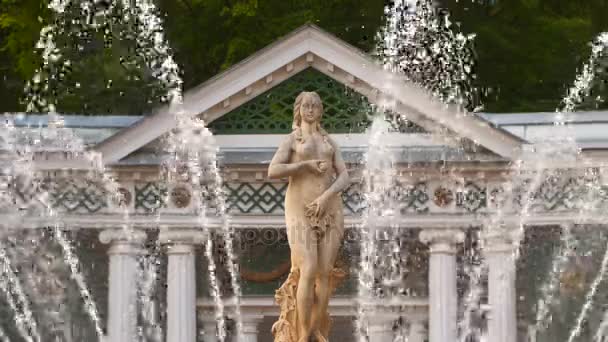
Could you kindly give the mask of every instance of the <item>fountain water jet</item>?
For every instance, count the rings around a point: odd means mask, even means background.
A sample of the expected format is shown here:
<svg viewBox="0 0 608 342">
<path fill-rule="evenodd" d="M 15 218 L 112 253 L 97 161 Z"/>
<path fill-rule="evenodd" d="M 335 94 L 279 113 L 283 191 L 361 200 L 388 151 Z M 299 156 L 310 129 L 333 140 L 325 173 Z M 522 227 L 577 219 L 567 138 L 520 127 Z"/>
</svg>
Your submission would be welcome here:
<svg viewBox="0 0 608 342">
<path fill-rule="evenodd" d="M 562 135 L 547 142 L 548 145 L 562 146 L 562 151 L 565 151 L 564 155 L 578 155 L 580 151 L 577 144 L 575 135 L 568 123 L 568 115 L 575 111 L 577 105 L 582 102 L 589 93 L 596 74 L 595 72 L 597 61 L 608 50 L 608 33 L 601 33 L 592 44 L 591 55 L 576 78 L 566 97 L 562 101 L 562 107 L 556 110 L 554 125 L 563 128 Z M 552 259 L 552 263 L 548 276 L 548 281 L 541 288 L 541 297 L 538 301 L 535 325 L 531 330 L 530 334 L 535 336 L 547 328 L 550 317 L 549 311 L 555 297 L 555 290 L 559 282 L 558 277 L 563 265 L 575 246 L 570 225 L 562 226 L 562 236 L 560 240 L 560 252 Z M 593 283 L 586 297 L 586 301 L 569 335 L 570 342 L 580 334 L 582 325 L 591 307 L 597 288 L 604 277 L 602 268 Z M 598 200 L 597 196 L 593 197 L 597 192 L 589 191 L 586 200 L 582 205 L 578 216 L 579 222 L 585 215 L 594 215 L 595 204 Z M 538 169 L 537 174 L 543 172 Z M 597 183 L 591 186 L 598 187 Z M 554 146 L 548 149 L 553 150 Z M 523 221 L 521 227 L 523 231 Z"/>
<path fill-rule="evenodd" d="M 413 82 L 428 90 L 436 97 L 446 103 L 451 103 L 462 107 L 469 106 L 479 110 L 480 106 L 475 104 L 475 91 L 471 86 L 471 80 L 475 77 L 472 69 L 474 62 L 470 48 L 470 43 L 475 35 L 466 36 L 460 33 L 455 33 L 450 27 L 449 17 L 438 14 L 432 2 L 427 0 L 415 1 L 400 0 L 386 7 L 387 24 L 380 32 L 379 37 L 378 54 L 386 70 L 406 76 Z M 366 180 L 366 198 L 376 195 L 391 188 L 396 180 L 394 164 L 388 163 L 379 168 L 368 160 L 372 154 L 377 160 L 380 155 L 390 161 L 390 152 L 384 151 L 380 140 L 373 137 L 378 134 L 372 125 L 365 172 L 374 175 Z M 360 266 L 360 277 L 373 279 L 375 262 L 371 255 L 379 254 L 375 242 L 365 238 L 362 242 L 362 262 Z M 474 309 L 478 307 L 481 290 L 479 269 L 471 267 L 466 269 L 472 282 L 467 297 L 472 299 L 465 304 L 465 317 L 469 317 Z M 401 194 L 386 193 L 380 201 L 368 201 L 366 215 L 383 206 L 382 201 L 396 201 Z M 363 221 L 362 232 L 374 238 L 375 228 L 368 227 L 372 221 L 366 216 Z M 373 286 L 367 280 L 359 282 L 359 296 L 369 296 L 369 291 L 364 288 Z M 365 311 L 360 307 L 356 331 L 362 331 Z M 378 173 L 387 179 L 379 187 L 374 179 Z M 395 105 L 388 102 L 381 112 L 386 113 Z M 396 264 L 402 261 L 388 255 L 389 263 Z M 385 134 L 391 129 L 390 124 L 382 126 Z M 399 235 L 399 229 L 391 229 L 391 235 Z M 401 115 L 400 119 L 407 121 L 406 115 Z M 438 131 L 432 133 L 438 135 L 443 133 Z"/>
<path fill-rule="evenodd" d="M 0 244 L 0 267 L 3 271 L 0 278 L 0 288 L 5 294 L 10 307 L 16 315 L 16 319 L 17 327 L 22 337 L 28 341 L 41 341 L 37 325 L 30 308 L 28 300 L 24 293 L 19 279 L 12 268 L 10 260 L 6 254 L 4 244 Z M 17 296 L 17 301 L 13 298 Z"/>
</svg>

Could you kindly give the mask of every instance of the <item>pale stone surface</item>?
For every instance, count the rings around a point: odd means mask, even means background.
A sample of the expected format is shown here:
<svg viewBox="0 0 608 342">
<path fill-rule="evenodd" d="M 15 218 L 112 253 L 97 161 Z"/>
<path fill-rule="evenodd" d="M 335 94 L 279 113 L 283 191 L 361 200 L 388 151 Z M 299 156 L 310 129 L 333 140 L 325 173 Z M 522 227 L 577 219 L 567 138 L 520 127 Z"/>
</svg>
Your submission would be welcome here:
<svg viewBox="0 0 608 342">
<path fill-rule="evenodd" d="M 203 342 L 218 342 L 219 340 L 217 336 L 217 322 L 214 320 L 209 319 L 213 317 L 213 313 L 209 311 L 208 315 L 208 319 L 207 317 L 203 320 L 201 320 L 202 330 L 203 328 L 203 334 L 202 338 Z"/>
<path fill-rule="evenodd" d="M 421 232 L 420 237 L 421 241 L 430 244 L 429 287 L 429 302 L 430 342 L 436 342 L 457 341 L 457 279 L 456 248 L 458 243 L 462 243 L 465 237 L 463 232 L 459 230 L 447 229 L 429 229 Z"/>
<path fill-rule="evenodd" d="M 344 229 L 344 216 L 340 192 L 346 188 L 350 181 L 338 146 L 320 126 L 323 109 L 321 100 L 315 92 L 303 92 L 295 99 L 293 131 L 280 145 L 269 167 L 268 174 L 269 178 L 290 178 L 285 200 L 285 215 L 291 254 L 292 269 L 288 279 L 277 292 L 276 298 L 281 308 L 279 319 L 272 327 L 276 342 L 298 342 L 307 341 L 313 335 L 320 342 L 326 341 L 329 334 L 329 316 L 327 309 L 329 298 L 341 277 L 341 273 L 334 266 Z"/>
<path fill-rule="evenodd" d="M 259 330 L 258 325 L 262 322 L 264 315 L 257 315 L 243 314 L 242 319 L 242 335 L 239 337 L 235 337 L 234 342 L 258 342 L 258 334 Z"/>
<path fill-rule="evenodd" d="M 378 342 L 393 341 L 394 338 L 393 325 L 396 318 L 392 315 L 374 314 L 373 317 L 367 317 L 368 328 L 368 332 L 369 342 Z"/>
<path fill-rule="evenodd" d="M 488 341 L 499 342 L 517 342 L 517 336 L 516 285 L 516 275 L 515 252 L 516 251 L 515 238 L 511 231 L 506 231 L 498 234 L 486 235 L 485 240 L 485 254 L 489 269 L 488 281 L 490 310 L 488 320 Z"/>
<path fill-rule="evenodd" d="M 167 244 L 168 265 L 167 288 L 167 342 L 173 341 L 196 342 L 196 303 L 195 256 L 194 245 L 202 242 L 204 237 L 202 231 L 194 229 L 163 229 L 159 235 L 159 239 L 162 243 Z"/>
<path fill-rule="evenodd" d="M 109 273 L 109 279 L 108 340 L 115 342 L 131 342 L 137 339 L 136 331 L 137 327 L 137 269 L 138 265 L 137 258 L 143 251 L 141 246 L 146 236 L 144 232 L 135 230 L 130 231 L 119 229 L 111 230 L 102 231 L 99 236 L 100 241 L 104 243 L 112 243 L 108 253 L 110 258 Z"/>
<path fill-rule="evenodd" d="M 408 338 L 407 342 L 424 342 L 427 337 L 427 332 L 425 326 L 426 318 L 420 317 L 414 317 L 409 318 L 409 325 Z"/>
<path fill-rule="evenodd" d="M 195 260 L 194 249 L 192 245 L 180 244 L 170 246 L 168 250 L 167 303 L 168 303 L 167 314 L 167 341 L 171 341 L 196 342 L 196 300 L 195 277 Z"/>
</svg>

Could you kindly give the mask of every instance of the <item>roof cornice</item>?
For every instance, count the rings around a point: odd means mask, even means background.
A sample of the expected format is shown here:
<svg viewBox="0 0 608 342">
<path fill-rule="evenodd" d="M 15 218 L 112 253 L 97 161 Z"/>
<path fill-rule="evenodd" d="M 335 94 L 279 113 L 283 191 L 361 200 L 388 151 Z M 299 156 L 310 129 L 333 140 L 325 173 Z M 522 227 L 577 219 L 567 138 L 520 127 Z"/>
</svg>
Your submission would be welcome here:
<svg viewBox="0 0 608 342">
<path fill-rule="evenodd" d="M 386 70 L 363 52 L 309 23 L 206 82 L 185 92 L 181 113 L 192 117 L 201 115 L 206 122 L 210 122 L 289 78 L 298 72 L 310 67 L 315 68 L 367 97 L 372 103 L 381 104 L 389 101 L 395 105 L 394 110 L 408 115 L 409 119 L 431 131 L 451 132 L 455 135 L 472 140 L 499 155 L 513 160 L 519 155 L 523 141 L 515 136 L 472 114 L 463 112 L 454 106 L 447 106 L 431 96 L 428 92 L 409 82 L 401 75 L 397 75 Z M 176 117 L 171 113 L 171 108 L 165 105 L 156 109 L 153 114 L 139 121 L 97 145 L 94 149 L 101 152 L 106 164 L 112 164 L 177 127 Z"/>
</svg>

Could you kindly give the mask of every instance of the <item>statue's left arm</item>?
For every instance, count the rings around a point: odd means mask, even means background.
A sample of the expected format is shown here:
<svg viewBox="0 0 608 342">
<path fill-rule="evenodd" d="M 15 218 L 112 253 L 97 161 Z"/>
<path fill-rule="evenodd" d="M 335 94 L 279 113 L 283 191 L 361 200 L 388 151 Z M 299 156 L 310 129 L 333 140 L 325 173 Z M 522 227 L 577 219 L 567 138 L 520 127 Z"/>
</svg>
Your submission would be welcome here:
<svg viewBox="0 0 608 342">
<path fill-rule="evenodd" d="M 335 180 L 331 186 L 327 189 L 325 193 L 330 196 L 337 194 L 342 191 L 348 187 L 350 183 L 350 179 L 347 170 L 346 165 L 343 159 L 339 146 L 330 138 L 330 142 L 334 150 L 333 163 L 335 171 L 337 176 Z"/>
<path fill-rule="evenodd" d="M 321 217 L 324 213 L 327 207 L 327 202 L 335 195 L 347 188 L 350 183 L 350 181 L 345 163 L 343 159 L 338 145 L 331 139 L 329 140 L 334 150 L 333 161 L 334 169 L 337 176 L 335 180 L 327 190 L 313 202 L 307 205 L 306 216 L 312 216 Z"/>
</svg>

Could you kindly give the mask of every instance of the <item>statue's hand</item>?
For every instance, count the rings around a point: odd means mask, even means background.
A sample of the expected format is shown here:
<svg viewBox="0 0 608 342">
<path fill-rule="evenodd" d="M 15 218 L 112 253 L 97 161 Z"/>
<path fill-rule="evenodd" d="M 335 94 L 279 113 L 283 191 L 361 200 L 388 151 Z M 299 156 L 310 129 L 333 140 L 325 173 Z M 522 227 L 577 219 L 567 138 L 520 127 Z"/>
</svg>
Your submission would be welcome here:
<svg viewBox="0 0 608 342">
<path fill-rule="evenodd" d="M 315 217 L 319 218 L 323 216 L 327 207 L 329 196 L 322 194 L 322 195 L 317 198 L 317 199 L 306 206 L 306 210 L 305 215 L 309 217 Z"/>
<path fill-rule="evenodd" d="M 327 161 L 323 160 L 309 160 L 303 162 L 305 167 L 313 173 L 322 174 L 326 172 L 328 168 L 328 164 Z"/>
</svg>

